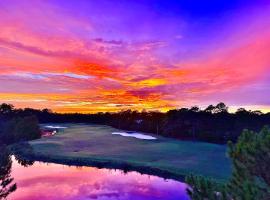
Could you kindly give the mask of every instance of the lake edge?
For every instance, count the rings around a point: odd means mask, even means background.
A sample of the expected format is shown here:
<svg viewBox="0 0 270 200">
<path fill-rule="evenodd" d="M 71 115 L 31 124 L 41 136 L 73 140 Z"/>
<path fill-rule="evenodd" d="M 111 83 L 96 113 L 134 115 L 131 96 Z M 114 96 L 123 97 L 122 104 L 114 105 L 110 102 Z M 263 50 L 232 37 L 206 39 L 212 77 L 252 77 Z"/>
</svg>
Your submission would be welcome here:
<svg viewBox="0 0 270 200">
<path fill-rule="evenodd" d="M 19 156 L 23 159 L 31 161 L 35 161 L 39 162 L 50 163 L 61 164 L 69 166 L 80 166 L 95 167 L 101 169 L 117 169 L 125 171 L 123 172 L 127 172 L 134 171 L 143 174 L 157 176 L 166 179 L 170 179 L 178 181 L 184 181 L 186 176 L 188 172 L 173 171 L 173 170 L 161 168 L 150 166 L 143 165 L 143 163 L 127 162 L 127 161 L 112 159 L 108 159 L 97 157 L 81 157 L 81 158 L 69 156 L 47 155 L 43 155 L 39 154 L 31 153 L 27 150 L 25 150 L 24 144 L 14 144 L 9 147 L 11 153 Z M 226 180 L 221 180 L 222 182 Z"/>
<path fill-rule="evenodd" d="M 79 166 L 91 166 L 99 168 L 118 169 L 125 171 L 136 171 L 143 174 L 155 175 L 167 179 L 171 179 L 183 181 L 185 176 L 191 173 L 215 179 L 219 182 L 227 181 L 229 177 L 228 164 L 228 160 L 225 156 L 225 147 L 222 145 L 213 144 L 201 142 L 183 141 L 158 136 L 158 140 L 153 140 L 153 142 L 114 135 L 110 134 L 114 131 L 125 131 L 106 126 L 89 124 L 65 123 L 68 128 L 53 136 L 14 145 L 11 148 L 14 153 L 28 160 Z M 58 125 L 65 125 L 63 124 L 55 124 Z M 146 154 L 148 157 L 144 157 Z"/>
</svg>

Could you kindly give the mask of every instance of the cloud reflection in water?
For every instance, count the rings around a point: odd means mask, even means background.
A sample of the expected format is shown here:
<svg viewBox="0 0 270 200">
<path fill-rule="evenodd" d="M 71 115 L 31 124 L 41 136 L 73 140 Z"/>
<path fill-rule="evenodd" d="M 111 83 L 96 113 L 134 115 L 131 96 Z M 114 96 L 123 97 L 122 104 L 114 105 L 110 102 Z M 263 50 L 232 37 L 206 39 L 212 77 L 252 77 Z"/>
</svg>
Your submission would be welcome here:
<svg viewBox="0 0 270 200">
<path fill-rule="evenodd" d="M 15 179 L 18 186 L 17 191 L 10 195 L 10 199 L 17 200 L 22 200 L 37 199 L 50 200 L 55 199 L 59 200 L 66 199 L 71 200 L 86 199 L 109 200 L 141 200 L 145 199 L 150 200 L 159 199 L 174 200 L 178 199 L 187 200 L 188 197 L 185 191 L 186 184 L 171 180 L 166 180 L 154 176 L 142 175 L 136 172 L 130 172 L 125 174 L 120 170 L 99 169 L 91 167 L 72 167 L 56 164 L 48 164 L 36 162 L 30 167 L 21 167 L 13 158 L 12 175 Z"/>
</svg>

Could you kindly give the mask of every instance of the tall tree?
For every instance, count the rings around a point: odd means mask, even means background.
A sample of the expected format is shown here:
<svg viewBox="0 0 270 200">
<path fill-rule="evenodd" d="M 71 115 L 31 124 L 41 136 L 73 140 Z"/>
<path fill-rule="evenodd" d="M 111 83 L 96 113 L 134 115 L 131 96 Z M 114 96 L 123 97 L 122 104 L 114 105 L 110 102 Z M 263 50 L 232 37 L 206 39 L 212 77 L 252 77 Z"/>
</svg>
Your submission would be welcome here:
<svg viewBox="0 0 270 200">
<path fill-rule="evenodd" d="M 12 113 L 13 109 L 14 111 L 14 106 L 12 104 L 8 104 L 4 103 L 0 105 L 0 113 L 6 115 L 4 114 L 8 114 Z"/>
<path fill-rule="evenodd" d="M 222 102 L 218 103 L 215 107 L 214 112 L 217 113 L 223 113 L 228 112 L 228 108 L 225 103 Z"/>
<path fill-rule="evenodd" d="M 229 200 L 233 199 L 238 200 L 270 200 L 270 175 L 269 171 L 270 161 L 270 130 L 268 127 L 264 127 L 259 133 L 255 133 L 252 131 L 244 130 L 236 144 L 229 142 L 229 149 L 228 154 L 232 161 L 233 167 L 232 176 L 227 184 L 220 184 L 212 180 L 199 176 L 191 175 L 186 178 L 186 182 L 190 185 L 188 192 L 190 196 L 193 200 L 205 199 L 206 200 Z"/>
<path fill-rule="evenodd" d="M 1 145 L 0 148 L 0 199 L 6 199 L 7 196 L 11 193 L 15 191 L 17 187 L 15 183 L 13 183 L 14 181 L 14 179 L 10 176 L 11 170 L 12 161 L 5 146 Z"/>
</svg>

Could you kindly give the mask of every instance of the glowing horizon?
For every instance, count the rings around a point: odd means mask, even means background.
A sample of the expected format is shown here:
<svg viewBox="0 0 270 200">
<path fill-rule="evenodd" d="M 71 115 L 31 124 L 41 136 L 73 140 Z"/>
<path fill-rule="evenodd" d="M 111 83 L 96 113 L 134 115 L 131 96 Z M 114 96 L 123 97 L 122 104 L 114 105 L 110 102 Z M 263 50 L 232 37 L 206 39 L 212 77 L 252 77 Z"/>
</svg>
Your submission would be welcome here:
<svg viewBox="0 0 270 200">
<path fill-rule="evenodd" d="M 254 110 L 270 111 L 270 2 L 266 0 L 250 1 L 232 0 L 210 1 L 212 0 L 172 1 L 153 0 L 145 1 L 111 1 L 107 0 L 93 1 L 75 1 L 53 0 L 44 1 L 8 0 L 1 0 L 0 5 L 0 70 L 0 102 L 12 103 L 17 107 L 49 108 L 57 112 L 76 112 L 89 113 L 124 110 L 125 109 L 140 110 L 144 109 L 166 111 L 170 109 L 195 105 L 202 107 L 220 102 L 224 102 L 232 108 L 243 107 Z"/>
</svg>

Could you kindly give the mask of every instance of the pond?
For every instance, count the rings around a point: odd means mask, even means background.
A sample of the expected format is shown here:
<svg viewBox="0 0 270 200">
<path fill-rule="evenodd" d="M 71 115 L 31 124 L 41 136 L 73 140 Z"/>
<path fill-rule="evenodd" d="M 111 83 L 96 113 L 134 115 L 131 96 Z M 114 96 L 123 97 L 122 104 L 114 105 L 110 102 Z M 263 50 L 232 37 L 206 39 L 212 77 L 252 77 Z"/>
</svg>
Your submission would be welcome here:
<svg viewBox="0 0 270 200">
<path fill-rule="evenodd" d="M 1 156 L 1 164 L 5 164 L 5 166 L 1 167 L 1 178 L 9 179 L 11 180 L 7 187 L 1 191 L 6 191 L 7 199 L 16 200 L 25 200 L 34 199 L 51 200 L 55 199 L 60 200 L 78 200 L 82 199 L 109 200 L 183 200 L 187 200 L 189 199 L 186 193 L 186 184 L 172 180 L 166 180 L 157 176 L 143 175 L 136 172 L 131 172 L 125 173 L 121 170 L 101 169 L 93 167 L 76 167 L 50 163 L 36 162 L 32 163 L 27 161 L 21 160 L 17 161 L 14 156 L 5 161 L 4 160 L 5 156 Z M 16 183 L 17 189 L 11 187 Z M 4 172 L 8 173 L 4 176 L 3 176 Z M 8 191 L 9 187 L 12 190 Z"/>
</svg>

